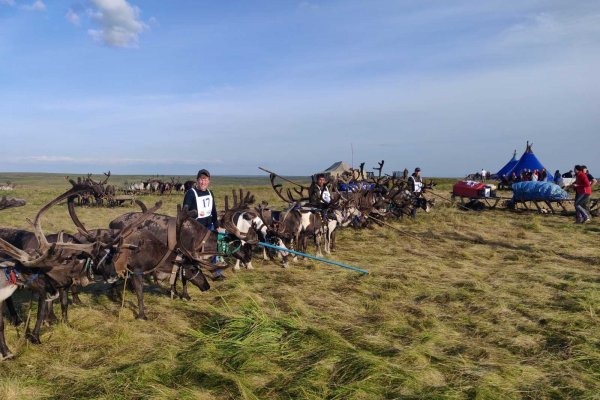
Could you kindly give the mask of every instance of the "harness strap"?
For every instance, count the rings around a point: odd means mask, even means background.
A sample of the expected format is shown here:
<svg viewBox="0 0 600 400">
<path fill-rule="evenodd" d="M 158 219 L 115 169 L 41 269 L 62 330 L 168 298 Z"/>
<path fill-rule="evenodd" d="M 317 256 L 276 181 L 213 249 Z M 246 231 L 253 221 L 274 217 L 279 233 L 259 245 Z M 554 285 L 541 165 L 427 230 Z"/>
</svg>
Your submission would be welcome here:
<svg viewBox="0 0 600 400">
<path fill-rule="evenodd" d="M 219 268 L 211 264 L 211 262 L 200 259 L 199 257 L 204 255 L 211 256 L 218 255 L 218 252 L 204 252 L 204 247 L 210 235 L 211 231 L 207 229 L 207 231 L 203 237 L 201 244 L 201 249 L 200 253 L 196 253 L 196 258 L 186 249 L 182 246 L 179 247 L 179 251 L 187 258 L 192 261 L 202 266 L 211 271 Z"/>
<path fill-rule="evenodd" d="M 171 256 L 177 246 L 177 223 L 175 219 L 169 219 L 167 227 L 167 250 L 163 256 L 153 268 L 147 271 L 142 272 L 144 275 L 149 274 L 153 272 Z"/>
<path fill-rule="evenodd" d="M 208 228 L 201 242 L 201 247 L 200 249 L 201 253 L 204 252 L 204 247 L 208 239 L 211 232 Z"/>
<path fill-rule="evenodd" d="M 161 259 L 156 263 L 154 267 L 149 270 L 141 272 L 134 272 L 129 269 L 128 261 L 132 250 L 128 246 L 124 246 L 123 240 L 119 245 L 119 249 L 113 260 L 114 260 L 114 264 L 117 275 L 123 277 L 127 272 L 132 273 L 135 275 L 146 275 L 152 273 L 171 256 L 177 246 L 177 223 L 175 219 L 169 219 L 167 225 L 167 250 Z"/>
</svg>

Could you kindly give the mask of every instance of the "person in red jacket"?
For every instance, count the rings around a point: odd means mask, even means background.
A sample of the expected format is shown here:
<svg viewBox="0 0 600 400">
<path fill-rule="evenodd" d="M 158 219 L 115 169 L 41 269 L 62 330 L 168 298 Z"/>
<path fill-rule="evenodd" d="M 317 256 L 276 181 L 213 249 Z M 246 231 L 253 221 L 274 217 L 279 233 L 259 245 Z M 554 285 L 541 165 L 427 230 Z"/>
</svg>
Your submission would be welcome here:
<svg viewBox="0 0 600 400">
<path fill-rule="evenodd" d="M 578 165 L 575 166 L 576 174 L 576 179 L 573 185 L 576 191 L 575 203 L 576 213 L 576 223 L 587 223 L 591 221 L 591 215 L 587 209 L 587 205 L 591 192 L 591 185 L 587 175 L 587 168 Z"/>
</svg>

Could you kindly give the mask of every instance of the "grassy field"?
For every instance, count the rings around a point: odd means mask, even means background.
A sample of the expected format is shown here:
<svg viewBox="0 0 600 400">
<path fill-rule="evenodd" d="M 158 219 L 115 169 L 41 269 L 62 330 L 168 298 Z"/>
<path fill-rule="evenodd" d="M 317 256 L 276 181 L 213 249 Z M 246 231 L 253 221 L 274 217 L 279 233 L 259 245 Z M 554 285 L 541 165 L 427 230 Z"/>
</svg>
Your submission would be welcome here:
<svg viewBox="0 0 600 400">
<path fill-rule="evenodd" d="M 600 224 L 574 225 L 572 217 L 504 211 L 466 212 L 439 203 L 431 214 L 419 214 L 418 219 L 393 222 L 396 227 L 419 237 L 419 241 L 386 228 L 341 231 L 338 251 L 329 258 L 370 270 L 368 276 L 305 260 L 284 271 L 277 263 L 255 260 L 255 271 L 227 272 L 227 279 L 203 293 L 191 288 L 192 301 L 170 301 L 161 288 L 151 287 L 146 293 L 149 321 L 134 320 L 135 296 L 126 291 L 125 307 L 108 299 L 102 284 L 84 288 L 83 305 L 70 307 L 71 326 L 59 325 L 42 329 L 42 345 L 33 346 L 24 341 L 23 328 L 6 327 L 7 341 L 17 359 L 0 363 L 0 399 L 81 398 L 118 399 L 511 399 L 600 399 Z M 0 182 L 10 179 L 19 186 L 10 196 L 28 199 L 26 207 L 0 211 L 0 226 L 27 227 L 26 218 L 32 218 L 42 204 L 68 187 L 60 175 L 0 175 Z M 213 182 L 220 206 L 231 188 L 243 185 L 259 198 L 278 204 L 265 179 L 216 178 Z M 88 227 L 105 227 L 109 221 L 130 208 L 109 209 L 82 208 L 77 211 Z M 52 209 L 43 225 L 46 231 L 75 230 L 64 207 Z M 173 214 L 181 196 L 165 196 L 161 212 Z M 31 311 L 27 292 L 18 296 L 23 317 Z M 437 192 L 447 196 L 450 181 L 443 181 Z M 143 196 L 148 205 L 159 196 Z"/>
</svg>

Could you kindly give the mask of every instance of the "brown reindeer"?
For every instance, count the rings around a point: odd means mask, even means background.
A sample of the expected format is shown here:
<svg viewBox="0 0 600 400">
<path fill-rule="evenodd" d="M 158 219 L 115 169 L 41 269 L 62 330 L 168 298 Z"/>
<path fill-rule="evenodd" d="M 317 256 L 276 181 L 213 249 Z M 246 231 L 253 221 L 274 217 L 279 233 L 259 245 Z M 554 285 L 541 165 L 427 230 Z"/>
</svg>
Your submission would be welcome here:
<svg viewBox="0 0 600 400">
<path fill-rule="evenodd" d="M 3 267 L 15 277 L 2 290 L 5 294 L 0 296 L 0 308 L 3 308 L 5 299 L 16 323 L 19 317 L 15 315 L 10 296 L 18 286 L 28 286 L 38 293 L 39 302 L 38 311 L 38 318 L 33 332 L 28 332 L 27 338 L 34 343 L 39 343 L 39 332 L 47 309 L 46 304 L 56 296 L 60 296 L 63 319 L 63 323 L 68 323 L 66 290 L 74 285 L 85 286 L 94 280 L 94 274 L 101 274 L 105 280 L 114 275 L 114 267 L 106 262 L 105 245 L 98 241 L 86 243 L 81 243 L 73 236 L 62 233 L 47 236 L 42 233 L 41 220 L 44 214 L 53 206 L 66 199 L 72 204 L 73 199 L 83 192 L 93 190 L 90 186 L 73 183 L 73 188 L 46 204 L 38 213 L 33 223 L 34 232 L 8 228 L 0 229 L 0 258 L 8 258 Z M 114 234 L 112 239 L 117 243 L 148 216 L 145 212 L 141 217 Z M 3 321 L 0 317 L 0 347 L 3 357 L 11 357 L 3 337 Z"/>
<path fill-rule="evenodd" d="M 7 198 L 6 196 L 2 196 L 0 199 L 0 210 L 7 209 L 7 208 L 20 207 L 25 205 L 26 201 L 22 199 Z"/>
<path fill-rule="evenodd" d="M 130 272 L 134 275 L 133 282 L 138 298 L 138 319 L 146 319 L 143 302 L 143 276 L 156 273 L 155 277 L 159 280 L 168 276 L 172 273 L 177 254 L 183 258 L 182 266 L 186 276 L 202 290 L 207 290 L 209 286 L 204 277 L 201 270 L 214 271 L 217 267 L 211 264 L 211 259 L 216 255 L 228 255 L 245 260 L 249 259 L 252 249 L 249 243 L 244 244 L 241 240 L 254 242 L 248 235 L 232 230 L 237 236 L 230 235 L 220 239 L 217 233 L 208 229 L 196 221 L 193 216 L 185 209 L 179 209 L 176 217 L 159 214 L 153 214 L 137 228 L 135 232 L 123 242 L 126 246 L 122 248 L 115 261 L 117 272 L 123 274 Z M 140 213 L 129 213 L 119 217 L 111 222 L 109 226 L 113 229 L 118 229 L 137 217 Z M 225 213 L 224 220 L 230 220 L 231 210 Z M 186 291 L 182 297 L 190 298 Z M 204 282 L 197 281 L 203 278 Z"/>
</svg>

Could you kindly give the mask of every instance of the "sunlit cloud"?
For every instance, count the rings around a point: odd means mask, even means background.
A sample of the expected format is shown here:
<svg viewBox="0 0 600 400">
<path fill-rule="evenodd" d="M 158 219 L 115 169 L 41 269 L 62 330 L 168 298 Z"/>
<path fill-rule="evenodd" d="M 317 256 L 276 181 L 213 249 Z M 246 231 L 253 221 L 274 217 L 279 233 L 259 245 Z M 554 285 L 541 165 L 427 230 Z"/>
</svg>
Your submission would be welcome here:
<svg viewBox="0 0 600 400">
<path fill-rule="evenodd" d="M 42 11 L 46 10 L 46 6 L 44 2 L 40 0 L 36 0 L 36 1 L 30 4 L 24 5 L 21 8 L 27 11 Z"/>
<path fill-rule="evenodd" d="M 125 0 L 90 0 L 94 7 L 90 14 L 91 18 L 99 27 L 96 29 L 89 29 L 88 32 L 93 39 L 110 47 L 137 47 L 139 40 L 139 35 L 149 27 L 140 19 L 140 10 L 137 6 L 133 6 Z"/>
</svg>

